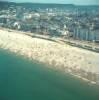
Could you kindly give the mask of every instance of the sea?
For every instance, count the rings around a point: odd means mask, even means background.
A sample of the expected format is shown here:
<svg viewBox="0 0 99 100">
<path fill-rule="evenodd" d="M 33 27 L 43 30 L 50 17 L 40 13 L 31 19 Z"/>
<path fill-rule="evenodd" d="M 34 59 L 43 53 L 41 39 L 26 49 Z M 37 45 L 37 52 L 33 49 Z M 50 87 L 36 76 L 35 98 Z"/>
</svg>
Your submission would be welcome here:
<svg viewBox="0 0 99 100">
<path fill-rule="evenodd" d="M 32 61 L 22 56 L 16 55 L 5 50 L 0 49 L 0 100 L 99 100 L 99 86 L 90 84 L 74 77 L 68 74 L 65 74 L 60 71 L 54 69 L 50 69 L 50 67 L 36 61 Z"/>
</svg>

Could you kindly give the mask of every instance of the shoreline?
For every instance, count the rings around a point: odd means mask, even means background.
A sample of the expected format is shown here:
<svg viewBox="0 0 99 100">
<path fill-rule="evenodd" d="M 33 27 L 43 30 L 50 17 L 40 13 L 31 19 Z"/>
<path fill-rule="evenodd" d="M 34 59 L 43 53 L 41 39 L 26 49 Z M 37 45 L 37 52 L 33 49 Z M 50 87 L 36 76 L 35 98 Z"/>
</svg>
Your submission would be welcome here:
<svg viewBox="0 0 99 100">
<path fill-rule="evenodd" d="M 9 31 L 5 29 L 0 29 L 0 48 L 2 48 L 10 51 L 11 52 L 21 55 L 23 55 L 27 57 L 32 60 L 36 60 L 42 63 L 47 64 L 54 67 L 51 67 L 60 70 L 60 68 L 63 72 L 67 73 L 71 73 L 70 74 L 83 80 L 89 82 L 93 84 L 99 84 L 99 64 L 98 60 L 99 58 L 99 54 L 97 53 L 86 50 L 81 49 L 76 47 L 73 47 L 63 42 L 61 42 L 54 38 L 56 40 L 54 41 L 46 40 L 51 38 L 47 37 L 47 39 L 43 39 L 38 37 L 31 37 L 25 34 L 21 34 L 21 32 L 15 31 Z M 27 34 L 29 34 L 28 32 Z"/>
</svg>

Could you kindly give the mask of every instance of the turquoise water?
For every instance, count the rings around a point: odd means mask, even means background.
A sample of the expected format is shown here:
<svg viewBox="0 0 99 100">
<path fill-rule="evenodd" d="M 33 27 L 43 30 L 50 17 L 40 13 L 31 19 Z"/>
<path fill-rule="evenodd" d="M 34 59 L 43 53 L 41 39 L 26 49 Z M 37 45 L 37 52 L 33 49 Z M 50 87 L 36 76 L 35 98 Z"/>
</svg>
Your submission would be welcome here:
<svg viewBox="0 0 99 100">
<path fill-rule="evenodd" d="M 97 86 L 88 85 L 86 82 L 83 82 L 67 74 L 67 75 L 62 74 L 57 71 L 49 69 L 45 66 L 41 64 L 34 62 L 28 60 L 19 56 L 16 56 L 12 54 L 5 51 L 0 50 L 0 100 L 99 100 L 99 87 Z"/>
</svg>

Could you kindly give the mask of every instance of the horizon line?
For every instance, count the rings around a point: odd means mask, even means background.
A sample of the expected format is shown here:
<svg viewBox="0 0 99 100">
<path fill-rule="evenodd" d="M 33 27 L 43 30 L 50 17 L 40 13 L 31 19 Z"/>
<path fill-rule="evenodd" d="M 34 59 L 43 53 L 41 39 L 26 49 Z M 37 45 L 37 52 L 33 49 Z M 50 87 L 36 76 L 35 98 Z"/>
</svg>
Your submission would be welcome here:
<svg viewBox="0 0 99 100">
<path fill-rule="evenodd" d="M 24 3 L 27 4 L 25 3 L 38 4 L 56 4 L 63 5 L 67 5 L 80 6 L 99 6 L 99 4 L 80 4 L 68 3 L 53 3 L 41 2 L 20 2 L 8 1 L 0 1 L 0 2 L 4 2 L 13 3 L 20 4 Z"/>
</svg>

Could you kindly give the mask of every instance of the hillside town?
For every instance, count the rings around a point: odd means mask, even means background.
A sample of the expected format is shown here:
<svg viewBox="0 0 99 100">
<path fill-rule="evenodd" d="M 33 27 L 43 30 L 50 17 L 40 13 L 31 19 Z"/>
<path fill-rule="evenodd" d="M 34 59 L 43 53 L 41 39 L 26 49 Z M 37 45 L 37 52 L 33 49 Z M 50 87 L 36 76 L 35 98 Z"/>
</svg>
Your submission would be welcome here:
<svg viewBox="0 0 99 100">
<path fill-rule="evenodd" d="M 80 40 L 94 41 L 99 42 L 99 15 L 98 10 L 99 12 L 99 7 L 97 6 L 84 6 L 86 7 L 81 6 L 69 5 L 64 5 L 63 7 L 60 5 L 55 6 L 54 3 L 52 7 L 50 5 L 45 7 L 43 5 L 45 4 L 28 4 L 28 6 L 27 6 L 24 4 L 6 3 L 5 5 L 3 2 L 3 6 L 0 2 L 1 6 L 2 5 L 0 8 L 0 27 L 2 27 L 17 30 L 34 33 L 36 34 L 53 36 L 58 37 L 71 38 L 75 39 Z"/>
</svg>

